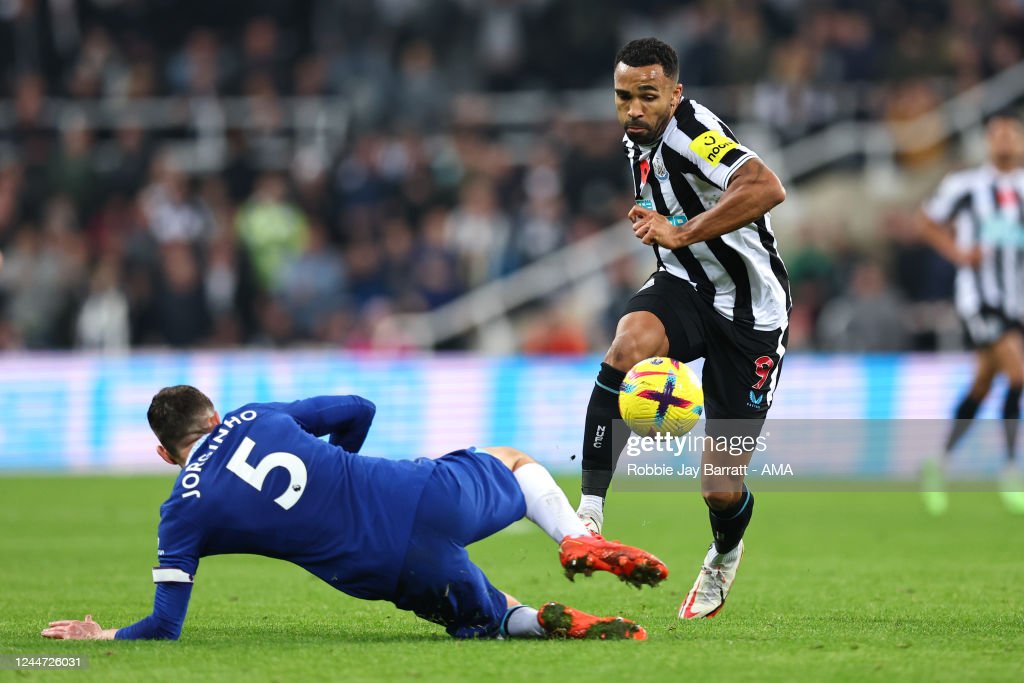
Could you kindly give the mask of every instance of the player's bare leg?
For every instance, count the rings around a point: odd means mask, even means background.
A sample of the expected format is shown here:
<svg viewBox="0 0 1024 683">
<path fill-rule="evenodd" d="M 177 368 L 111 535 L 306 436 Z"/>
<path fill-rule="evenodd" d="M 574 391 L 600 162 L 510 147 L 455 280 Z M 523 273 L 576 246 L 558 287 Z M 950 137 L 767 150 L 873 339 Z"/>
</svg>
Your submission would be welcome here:
<svg viewBox="0 0 1024 683">
<path fill-rule="evenodd" d="M 1018 464 L 1016 448 L 1020 417 L 1022 388 L 1024 388 L 1024 340 L 1016 329 L 1006 334 L 992 347 L 1000 371 L 1007 376 L 1008 388 L 1004 398 L 1002 414 L 1006 445 L 1006 461 L 1000 480 L 1000 495 L 1007 510 L 1015 514 L 1024 514 L 1024 477 Z"/>
<path fill-rule="evenodd" d="M 714 539 L 703 561 L 695 583 L 680 606 L 678 615 L 680 619 L 712 618 L 721 610 L 733 585 L 744 549 L 742 538 L 753 511 L 753 497 L 744 484 L 745 471 L 752 457 L 752 450 L 733 456 L 709 444 L 702 455 L 702 495 L 708 507 Z M 715 468 L 709 473 L 707 464 Z"/>
<path fill-rule="evenodd" d="M 499 632 L 502 637 L 525 638 L 537 638 L 546 636 L 546 632 L 541 625 L 538 618 L 538 610 L 523 604 L 508 593 L 504 593 L 506 598 L 508 610 L 503 618 Z"/>
<path fill-rule="evenodd" d="M 977 363 L 972 384 L 968 391 L 955 410 L 953 423 L 941 457 L 928 459 L 922 464 L 920 488 L 925 509 L 932 515 L 942 515 L 948 510 L 949 502 L 946 479 L 946 470 L 955 448 L 968 431 L 981 404 L 990 391 L 994 379 L 999 370 L 999 362 L 993 346 L 980 349 L 977 354 Z"/>
<path fill-rule="evenodd" d="M 482 450 L 500 460 L 512 470 L 522 490 L 526 504 L 526 517 L 536 524 L 560 545 L 560 560 L 570 581 L 578 572 L 589 576 L 595 571 L 606 571 L 635 586 L 648 585 L 653 586 L 668 577 L 668 570 L 658 558 L 640 549 L 591 535 L 573 509 L 564 493 L 544 467 L 522 451 L 508 447 L 489 447 Z"/>
<path fill-rule="evenodd" d="M 613 443 L 613 422 L 621 418 L 618 405 L 619 388 L 627 372 L 637 363 L 649 357 L 668 355 L 669 343 L 664 326 L 655 314 L 645 311 L 634 311 L 623 316 L 618 323 L 615 336 L 605 356 L 588 405 L 582 453 L 582 496 L 577 512 L 590 532 L 600 535 L 603 525 L 603 505 L 613 474 L 616 461 L 624 443 Z"/>
</svg>

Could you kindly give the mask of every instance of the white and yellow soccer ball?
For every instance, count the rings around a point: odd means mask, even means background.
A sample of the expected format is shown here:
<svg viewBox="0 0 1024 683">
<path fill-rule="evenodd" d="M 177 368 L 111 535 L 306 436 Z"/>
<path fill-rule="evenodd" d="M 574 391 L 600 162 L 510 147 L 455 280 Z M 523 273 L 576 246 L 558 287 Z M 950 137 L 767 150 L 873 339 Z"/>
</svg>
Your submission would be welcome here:
<svg viewBox="0 0 1024 683">
<path fill-rule="evenodd" d="M 690 431 L 697 422 L 703 411 L 704 396 L 702 387 L 696 374 L 682 362 L 668 357 L 652 357 L 637 363 L 627 374 L 621 385 L 619 395 L 619 405 L 621 416 L 632 431 L 641 436 L 652 436 L 659 433 L 680 436 Z"/>
</svg>

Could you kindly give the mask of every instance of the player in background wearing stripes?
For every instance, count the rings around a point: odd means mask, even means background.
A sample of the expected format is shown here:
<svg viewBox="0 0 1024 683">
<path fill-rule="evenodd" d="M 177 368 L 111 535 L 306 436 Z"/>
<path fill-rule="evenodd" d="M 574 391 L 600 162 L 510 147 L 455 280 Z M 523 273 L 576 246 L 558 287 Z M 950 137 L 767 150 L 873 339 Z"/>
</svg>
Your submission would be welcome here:
<svg viewBox="0 0 1024 683">
<path fill-rule="evenodd" d="M 177 639 L 181 632 L 200 559 L 209 555 L 247 553 L 291 561 L 344 593 L 367 600 L 386 600 L 444 627 L 457 638 L 552 637 L 643 640 L 647 635 L 641 626 L 619 617 L 595 617 L 554 602 L 534 610 L 494 587 L 469 557 L 465 546 L 495 533 L 525 515 L 560 543 L 560 559 L 569 579 L 577 572 L 607 571 L 634 585 L 655 585 L 667 576 L 667 568 L 656 558 L 638 549 L 592 537 L 546 469 L 521 451 L 506 447 L 459 450 L 436 459 L 394 460 L 357 454 L 367 435 L 376 409 L 372 402 L 357 396 L 320 396 L 290 403 L 251 403 L 227 414 L 223 422 L 210 400 L 194 386 L 166 387 L 155 396 L 147 413 L 161 459 L 183 468 L 167 501 L 161 506 L 153 614 L 129 626 L 105 629 L 91 619 L 52 621 L 41 635 L 59 639 Z"/>
<path fill-rule="evenodd" d="M 1008 384 L 1002 407 L 1006 464 L 1000 480 L 1001 496 L 1008 510 L 1024 515 L 1024 478 L 1015 455 L 1024 375 L 1024 338 L 1021 331 L 1021 320 L 1024 315 L 1024 171 L 1020 168 L 1024 157 L 1024 127 L 1018 119 L 1002 115 L 991 118 L 986 127 L 988 164 L 948 174 L 933 196 L 924 204 L 919 219 L 923 237 L 943 256 L 958 266 L 955 283 L 955 306 L 970 345 L 976 350 L 977 364 L 972 384 L 954 411 L 954 420 L 941 458 L 926 461 L 922 469 L 922 492 L 927 510 L 940 515 L 949 507 L 944 474 L 954 449 L 964 436 L 997 375 L 1005 374 Z"/>
<path fill-rule="evenodd" d="M 636 363 L 651 356 L 668 356 L 686 362 L 704 356 L 703 379 L 707 435 L 757 437 L 772 401 L 786 345 L 790 299 L 788 276 L 777 249 L 768 211 L 785 199 L 785 190 L 776 175 L 707 108 L 683 95 L 676 52 L 658 39 L 648 38 L 629 42 L 615 57 L 614 94 L 619 121 L 625 129 L 624 143 L 633 179 L 635 204 L 628 213 L 636 238 L 653 247 L 658 269 L 630 300 L 599 372 L 587 411 L 583 448 L 582 498 L 577 512 L 594 534 L 602 530 L 604 501 L 627 434 L 620 420 L 617 395 L 625 374 Z M 743 550 L 742 537 L 752 515 L 754 498 L 744 484 L 743 467 L 750 462 L 752 450 L 738 457 L 707 447 L 702 456 L 701 492 L 707 505 L 714 540 L 703 561 L 697 580 L 679 609 L 680 619 L 712 617 L 720 610 L 733 583 Z M 708 464 L 730 468 L 719 476 L 704 475 Z"/>
</svg>

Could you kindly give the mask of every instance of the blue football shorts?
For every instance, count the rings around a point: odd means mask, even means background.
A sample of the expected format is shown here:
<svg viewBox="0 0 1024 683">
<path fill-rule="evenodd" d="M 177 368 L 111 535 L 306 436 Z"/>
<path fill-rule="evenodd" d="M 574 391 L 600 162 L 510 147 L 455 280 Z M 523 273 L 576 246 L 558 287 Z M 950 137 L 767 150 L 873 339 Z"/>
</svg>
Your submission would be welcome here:
<svg viewBox="0 0 1024 683">
<path fill-rule="evenodd" d="M 481 569 L 470 561 L 466 546 L 495 533 L 523 517 L 526 510 L 524 497 L 515 476 L 502 462 L 487 453 L 471 448 L 453 452 L 439 458 L 423 492 L 417 511 L 409 547 L 399 578 L 396 604 L 399 608 L 412 611 L 422 618 L 445 626 L 448 633 L 456 638 L 486 638 L 498 635 L 501 622 L 507 610 L 506 596 L 490 583 Z"/>
</svg>

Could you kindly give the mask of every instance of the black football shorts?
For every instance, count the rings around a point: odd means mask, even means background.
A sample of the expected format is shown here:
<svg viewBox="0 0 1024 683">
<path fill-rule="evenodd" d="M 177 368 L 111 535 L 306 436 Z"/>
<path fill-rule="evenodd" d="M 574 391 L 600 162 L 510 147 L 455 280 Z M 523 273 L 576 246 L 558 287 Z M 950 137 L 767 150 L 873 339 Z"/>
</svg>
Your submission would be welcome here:
<svg viewBox="0 0 1024 683">
<path fill-rule="evenodd" d="M 705 359 L 702 378 L 708 434 L 758 434 L 774 395 L 788 338 L 788 326 L 766 331 L 735 323 L 719 313 L 699 295 L 691 284 L 664 271 L 658 271 L 630 298 L 623 315 L 641 310 L 655 314 L 665 327 L 669 343 L 669 356 L 685 363 L 701 357 Z"/>
<path fill-rule="evenodd" d="M 989 347 L 1009 332 L 1015 329 L 1020 330 L 1021 326 L 1019 322 L 1009 317 L 1000 309 L 984 306 L 980 311 L 969 316 L 960 316 L 968 346 L 973 349 L 978 350 Z"/>
</svg>

